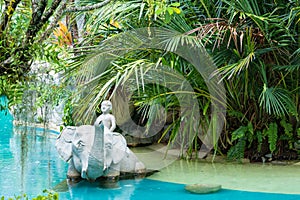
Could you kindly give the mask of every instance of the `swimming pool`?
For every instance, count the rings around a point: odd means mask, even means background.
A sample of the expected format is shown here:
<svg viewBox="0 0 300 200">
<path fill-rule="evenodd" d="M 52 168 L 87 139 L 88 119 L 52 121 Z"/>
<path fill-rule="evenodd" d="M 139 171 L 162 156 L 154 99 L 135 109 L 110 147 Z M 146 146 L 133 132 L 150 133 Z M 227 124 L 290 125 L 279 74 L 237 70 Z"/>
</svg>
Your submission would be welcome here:
<svg viewBox="0 0 300 200">
<path fill-rule="evenodd" d="M 164 200 L 168 199 L 177 200 L 197 200 L 201 199 L 210 200 L 230 200 L 234 199 L 243 200 L 257 199 L 272 200 L 293 200 L 300 199 L 300 195 L 284 194 L 265 193 L 255 192 L 248 192 L 244 191 L 223 189 L 217 193 L 205 194 L 199 195 L 190 193 L 184 190 L 184 184 L 179 184 L 159 181 L 146 179 L 141 180 L 122 180 L 119 184 L 119 188 L 113 189 L 104 189 L 99 187 L 97 183 L 83 182 L 69 189 L 69 191 L 64 193 L 60 193 L 60 197 L 63 199 L 83 199 L 90 200 L 98 198 L 101 199 L 128 200 Z"/>
<path fill-rule="evenodd" d="M 0 114 L 0 131 L 1 135 L 0 148 L 0 196 L 11 197 L 25 193 L 31 198 L 41 194 L 44 189 L 52 188 L 59 192 L 60 199 L 86 200 L 91 199 L 153 199 L 157 200 L 164 199 L 237 199 L 283 199 L 287 200 L 300 199 L 300 194 L 281 194 L 257 192 L 251 192 L 236 190 L 223 189 L 217 193 L 201 195 L 192 194 L 184 190 L 184 183 L 179 183 L 165 182 L 170 180 L 164 177 L 162 178 L 167 181 L 153 180 L 150 179 L 157 179 L 161 176 L 178 176 L 167 171 L 163 171 L 154 175 L 153 178 L 130 180 L 122 180 L 118 183 L 118 187 L 113 189 L 105 189 L 101 187 L 98 182 L 91 183 L 84 181 L 72 185 L 68 185 L 65 180 L 67 168 L 67 164 L 59 158 L 54 146 L 55 136 L 51 133 L 39 128 L 13 127 L 12 122 L 12 118 L 8 115 L 4 117 Z"/>
<path fill-rule="evenodd" d="M 62 161 L 58 159 L 56 151 L 54 147 L 54 137 L 51 137 L 52 134 L 39 128 L 14 127 L 12 123 L 12 118 L 9 114 L 5 116 L 0 111 L 0 132 L 1 136 L 0 145 L 0 196 L 11 197 L 25 193 L 29 194 L 29 196 L 40 194 L 43 189 L 51 188 L 65 178 L 66 164 Z"/>
</svg>

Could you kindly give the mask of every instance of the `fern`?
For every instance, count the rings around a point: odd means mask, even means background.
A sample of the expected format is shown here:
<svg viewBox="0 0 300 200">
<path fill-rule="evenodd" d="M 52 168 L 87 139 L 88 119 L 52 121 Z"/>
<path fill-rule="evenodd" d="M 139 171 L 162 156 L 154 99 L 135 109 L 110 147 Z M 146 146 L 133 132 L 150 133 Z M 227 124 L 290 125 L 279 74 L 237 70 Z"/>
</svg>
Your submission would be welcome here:
<svg viewBox="0 0 300 200">
<path fill-rule="evenodd" d="M 293 128 L 291 123 L 287 123 L 283 118 L 280 122 L 280 124 L 284 129 L 284 135 L 280 137 L 282 138 L 280 139 L 287 140 L 289 145 L 289 149 L 292 149 L 293 147 L 293 132 L 292 134 Z"/>
<path fill-rule="evenodd" d="M 240 138 L 237 143 L 236 145 L 232 146 L 229 150 L 227 154 L 227 158 L 230 160 L 239 160 L 244 158 L 244 154 L 246 143 L 246 142 L 245 138 Z"/>
<path fill-rule="evenodd" d="M 237 159 L 238 160 L 244 158 L 244 153 L 246 145 L 247 140 L 248 141 L 251 143 L 253 140 L 253 127 L 251 122 L 249 122 L 247 126 L 240 126 L 239 128 L 232 132 L 231 138 L 231 142 L 238 140 L 238 141 L 235 145 L 230 148 L 227 154 L 228 159 L 233 160 Z"/>
<path fill-rule="evenodd" d="M 257 131 L 256 134 L 256 135 L 258 142 L 257 151 L 260 152 L 261 152 L 261 148 L 263 140 L 263 136 L 261 131 Z"/>
<path fill-rule="evenodd" d="M 240 126 L 239 128 L 232 132 L 231 142 L 232 142 L 238 139 L 243 138 L 245 137 L 247 130 L 248 130 L 246 126 Z"/>
<path fill-rule="evenodd" d="M 251 122 L 250 122 L 246 125 L 248 126 L 241 126 L 237 129 L 234 132 L 233 130 L 231 137 L 232 135 L 231 142 L 232 142 L 236 140 L 241 138 L 245 138 L 247 140 L 251 143 L 253 141 L 254 133 L 253 126 Z"/>
<path fill-rule="evenodd" d="M 269 149 L 271 152 L 272 153 L 276 150 L 276 146 L 278 135 L 277 136 L 278 131 L 277 128 L 277 124 L 275 123 L 271 123 L 270 122 L 269 127 L 266 131 L 266 135 L 268 136 Z"/>
</svg>

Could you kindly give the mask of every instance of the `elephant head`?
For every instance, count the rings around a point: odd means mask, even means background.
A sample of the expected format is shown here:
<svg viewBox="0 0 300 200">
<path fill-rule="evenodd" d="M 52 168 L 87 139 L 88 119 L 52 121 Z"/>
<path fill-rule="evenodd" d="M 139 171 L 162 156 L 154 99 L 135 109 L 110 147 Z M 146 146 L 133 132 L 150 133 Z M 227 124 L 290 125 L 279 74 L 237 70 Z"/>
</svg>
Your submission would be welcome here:
<svg viewBox="0 0 300 200">
<path fill-rule="evenodd" d="M 56 143 L 55 145 L 58 152 L 61 158 L 66 162 L 68 162 L 72 157 L 72 141 L 74 137 L 74 133 L 77 127 L 69 126 L 63 130 L 57 138 Z"/>
<path fill-rule="evenodd" d="M 77 127 L 66 127 L 61 133 L 58 137 L 56 141 L 56 148 L 59 154 L 64 161 L 69 162 L 68 177 L 75 178 L 78 176 L 89 179 L 95 179 L 103 175 L 104 157 L 104 149 L 103 128 L 89 125 L 84 125 Z"/>
</svg>

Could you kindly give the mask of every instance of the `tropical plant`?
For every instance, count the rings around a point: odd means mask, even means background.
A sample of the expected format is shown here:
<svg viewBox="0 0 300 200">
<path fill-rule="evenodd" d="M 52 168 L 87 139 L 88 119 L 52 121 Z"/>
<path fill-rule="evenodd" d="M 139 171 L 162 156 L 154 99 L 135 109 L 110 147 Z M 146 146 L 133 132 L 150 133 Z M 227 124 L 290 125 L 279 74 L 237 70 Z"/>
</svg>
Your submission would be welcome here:
<svg viewBox="0 0 300 200">
<path fill-rule="evenodd" d="M 220 141 L 219 152 L 234 152 L 234 146 L 238 145 L 241 152 L 236 155 L 252 158 L 256 152 L 249 153 L 249 149 L 259 150 L 261 154 L 271 153 L 275 154 L 280 152 L 278 144 L 283 140 L 289 140 L 289 147 L 298 138 L 296 131 L 299 126 L 299 23 L 299 3 L 295 1 L 266 1 L 262 4 L 257 1 L 235 0 L 194 1 L 184 0 L 178 2 L 172 1 L 116 1 L 115 6 L 105 6 L 92 12 L 80 14 L 85 16 L 84 29 L 90 33 L 82 38 L 74 52 L 77 52 L 69 69 L 70 74 L 80 75 L 79 82 L 90 80 L 97 84 L 91 88 L 92 92 L 86 95 L 85 101 L 90 103 L 87 108 L 83 107 L 77 110 L 77 115 L 87 120 L 92 120 L 90 115 L 103 99 L 112 97 L 117 91 L 118 86 L 133 77 L 140 77 L 135 87 L 138 91 L 131 98 L 132 104 L 140 117 L 148 128 L 153 120 L 151 116 L 157 116 L 157 103 L 168 109 L 177 107 L 176 99 L 164 89 L 154 84 L 142 85 L 148 77 L 144 73 L 162 63 L 169 66 L 189 81 L 198 97 L 198 101 L 202 111 L 204 122 L 209 121 L 209 105 L 211 100 L 204 82 L 200 74 L 195 72 L 190 64 L 173 54 L 157 50 L 141 49 L 118 57 L 107 69 L 103 70 L 99 67 L 107 62 L 94 60 L 94 67 L 91 61 L 86 64 L 90 54 L 100 50 L 106 43 L 101 43 L 104 39 L 113 37 L 118 34 L 130 29 L 148 26 L 163 27 L 185 33 L 176 38 L 169 40 L 169 47 L 175 47 L 177 42 L 185 40 L 195 41 L 204 46 L 213 58 L 218 68 L 212 75 L 221 77 L 227 89 L 227 123 Z M 179 132 L 178 125 L 182 121 L 178 118 L 173 120 L 163 134 L 170 133 L 171 139 Z M 292 125 L 292 130 L 285 125 L 281 124 L 279 118 Z M 86 79 L 87 75 L 82 76 L 84 72 L 96 72 Z M 199 140 L 194 137 L 195 145 L 190 145 L 197 149 Z M 289 131 L 285 132 L 275 131 L 275 127 Z M 270 148 L 260 148 L 267 143 Z M 249 132 L 249 123 L 252 127 Z"/>
<path fill-rule="evenodd" d="M 59 198 L 59 194 L 53 191 L 49 190 L 43 190 L 44 195 L 39 195 L 30 199 L 34 200 L 58 200 Z M 2 195 L 1 200 L 29 200 L 29 197 L 25 194 L 22 195 L 13 197 L 4 198 L 6 197 L 3 196 Z"/>
<path fill-rule="evenodd" d="M 50 63 L 62 63 L 61 58 L 57 55 L 61 53 L 48 39 L 58 22 L 68 13 L 76 12 L 80 10 L 89 10 L 101 7 L 110 2 L 110 0 L 99 2 L 92 5 L 86 4 L 82 4 L 82 6 L 75 6 L 72 0 L 63 1 L 59 0 L 43 0 L 39 1 L 31 0 L 1 0 L 0 3 L 0 81 L 1 86 L 0 94 L 6 95 L 9 99 L 11 105 L 19 104 L 22 100 L 23 91 L 28 90 L 26 82 L 35 81 L 33 75 L 32 70 L 37 67 L 43 68 L 36 61 L 41 59 L 44 61 L 50 61 Z"/>
<path fill-rule="evenodd" d="M 218 145 L 214 150 L 236 158 L 245 156 L 253 159 L 258 154 L 271 153 L 275 155 L 286 151 L 290 152 L 294 151 L 293 143 L 299 139 L 299 88 L 299 66 L 300 60 L 299 15 L 300 9 L 299 2 L 295 0 L 285 1 L 264 0 L 262 4 L 258 1 L 234 0 L 190 1 L 192 0 L 168 1 L 149 0 L 81 1 L 31 1 L 2 1 L 1 40 L 0 72 L 1 94 L 8 96 L 11 102 L 19 103 L 24 90 L 28 90 L 28 80 L 34 80 L 31 71 L 33 60 L 44 60 L 53 64 L 51 69 L 65 73 L 67 80 L 63 86 L 54 87 L 57 95 L 55 101 L 63 95 L 68 101 L 65 119 L 67 123 L 75 124 L 79 118 L 86 123 L 91 123 L 101 100 L 109 98 L 118 102 L 114 109 L 122 111 L 122 101 L 129 101 L 131 114 L 119 120 L 123 123 L 131 117 L 140 125 L 145 125 L 145 130 L 151 130 L 151 125 L 157 119 L 163 119 L 165 114 L 171 116 L 161 136 L 169 135 L 170 143 L 174 143 L 179 133 L 199 128 L 192 126 L 192 122 L 179 117 L 179 102 L 175 95 L 181 92 L 153 82 L 155 78 L 146 73 L 157 70 L 157 66 L 168 66 L 173 78 L 187 81 L 192 88 L 200 108 L 201 127 L 205 130 L 212 119 L 210 108 L 215 97 L 210 96 L 205 81 L 193 66 L 184 59 L 170 51 L 183 42 L 204 47 L 214 61 L 218 68 L 210 77 L 220 77 L 226 87 L 227 95 L 227 106 L 226 125 Z M 162 43 L 167 44 L 165 49 L 150 49 L 146 46 L 138 48 L 139 42 L 132 34 L 130 43 L 134 45 L 122 54 L 116 49 L 108 49 L 117 45 L 104 42 L 130 30 L 143 27 L 157 27 L 179 32 L 179 35 L 161 35 Z M 116 99 L 114 95 L 121 93 L 120 86 L 126 84 L 131 87 L 127 89 L 133 94 L 130 99 Z M 40 102 L 53 101 L 53 96 L 38 85 L 34 85 L 39 92 Z M 189 139 L 189 154 L 199 148 L 201 142 L 196 134 Z M 71 82 L 75 82 L 74 76 L 79 87 L 71 90 L 64 88 Z M 56 27 L 62 16 L 66 16 L 66 23 L 61 23 Z M 54 29 L 54 34 L 52 40 L 46 40 Z M 186 124 L 186 130 L 180 130 L 180 124 Z M 90 91 L 80 90 L 88 86 Z M 103 54 L 108 56 L 103 60 Z M 61 58 L 66 58 L 63 63 Z M 175 83 L 174 88 L 179 87 Z"/>
</svg>

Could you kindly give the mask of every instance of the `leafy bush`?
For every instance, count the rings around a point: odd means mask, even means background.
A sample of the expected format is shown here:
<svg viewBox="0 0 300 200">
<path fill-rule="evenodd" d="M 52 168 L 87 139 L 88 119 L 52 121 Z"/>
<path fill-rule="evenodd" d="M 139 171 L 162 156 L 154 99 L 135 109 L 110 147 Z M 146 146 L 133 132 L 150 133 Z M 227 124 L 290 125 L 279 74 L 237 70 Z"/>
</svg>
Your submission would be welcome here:
<svg viewBox="0 0 300 200">
<path fill-rule="evenodd" d="M 235 145 L 230 148 L 227 155 L 228 159 L 233 160 L 237 159 L 238 160 L 244 158 L 244 152 L 246 147 L 246 143 L 247 141 L 251 144 L 253 140 L 253 135 L 254 135 L 253 131 L 253 127 L 252 123 L 249 122 L 247 126 L 241 126 L 236 130 L 232 132 L 232 135 L 231 142 L 238 141 Z"/>
<path fill-rule="evenodd" d="M 48 190 L 45 190 L 43 191 L 44 195 L 39 195 L 36 197 L 32 198 L 32 200 L 58 200 L 59 198 L 59 197 L 58 193 Z M 29 200 L 29 197 L 25 194 L 21 196 L 10 197 L 6 200 Z M 7 199 L 3 196 L 2 195 L 1 200 L 4 200 Z"/>
</svg>

